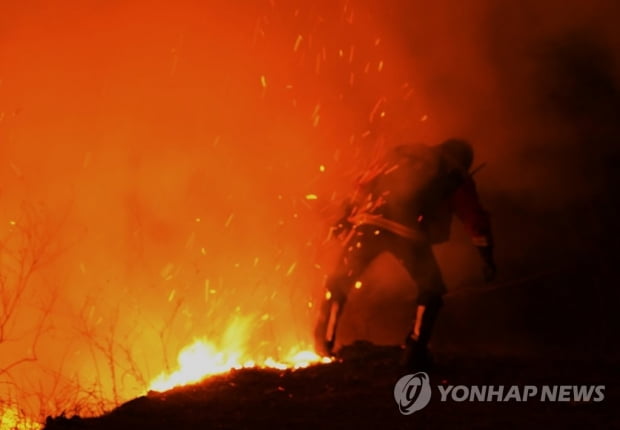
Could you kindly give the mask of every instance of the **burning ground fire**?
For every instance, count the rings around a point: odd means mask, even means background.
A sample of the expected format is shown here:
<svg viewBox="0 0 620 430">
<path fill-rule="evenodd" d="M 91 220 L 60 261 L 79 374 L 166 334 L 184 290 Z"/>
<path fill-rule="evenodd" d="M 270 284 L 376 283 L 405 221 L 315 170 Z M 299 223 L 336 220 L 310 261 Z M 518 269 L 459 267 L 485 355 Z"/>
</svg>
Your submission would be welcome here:
<svg viewBox="0 0 620 430">
<path fill-rule="evenodd" d="M 41 424 L 29 419 L 21 414 L 17 408 L 7 408 L 0 413 L 0 430 L 37 430 L 41 428 Z"/>
<path fill-rule="evenodd" d="M 162 373 L 151 382 L 149 389 L 155 391 L 165 391 L 180 386 L 196 383 L 210 376 L 244 368 L 265 368 L 283 370 L 304 368 L 314 364 L 332 362 L 330 358 L 318 356 L 314 351 L 294 348 L 278 360 L 271 357 L 261 357 L 255 358 L 246 350 L 248 335 L 247 326 L 241 322 L 236 322 L 225 332 L 223 344 L 219 345 L 204 339 L 198 339 L 181 351 L 178 356 L 178 369 L 170 373 Z"/>
<path fill-rule="evenodd" d="M 217 348 L 214 344 L 204 340 L 197 340 L 180 352 L 178 358 L 179 369 L 169 374 L 162 373 L 151 382 L 150 390 L 157 391 L 165 391 L 173 388 L 198 382 L 210 376 L 244 368 L 267 368 L 280 370 L 305 368 L 313 364 L 330 363 L 332 359 L 325 357 L 321 357 L 312 351 L 306 350 L 293 353 L 280 362 L 270 357 L 258 360 L 251 359 L 238 351 Z"/>
<path fill-rule="evenodd" d="M 313 353 L 310 343 L 313 303 L 337 246 L 325 240 L 329 218 L 335 215 L 342 194 L 368 157 L 383 146 L 382 133 L 408 131 L 411 121 L 427 125 L 427 107 L 413 96 L 415 82 L 390 38 L 372 12 L 374 2 L 328 1 L 319 6 L 300 1 L 282 2 L 260 0 L 241 8 L 225 2 L 102 4 L 93 10 L 58 7 L 41 14 L 16 2 L 8 12 L 3 37 L 7 67 L 0 77 L 0 157 L 8 168 L 0 169 L 0 250 L 22 258 L 21 239 L 33 250 L 32 261 L 47 263 L 43 268 L 18 258 L 0 258 L 0 276 L 37 266 L 28 282 L 0 287 L 0 302 L 15 303 L 14 310 L 0 309 L 0 331 L 7 329 L 0 342 L 0 399 L 12 399 L 0 405 L 1 428 L 35 429 L 35 420 L 66 412 L 84 416 L 100 414 L 147 390 L 162 391 L 240 368 L 296 369 L 330 361 Z M 41 201 L 22 221 L 20 206 Z M 41 209 L 30 229 L 21 226 Z M 8 248 L 3 228 L 15 242 Z"/>
</svg>

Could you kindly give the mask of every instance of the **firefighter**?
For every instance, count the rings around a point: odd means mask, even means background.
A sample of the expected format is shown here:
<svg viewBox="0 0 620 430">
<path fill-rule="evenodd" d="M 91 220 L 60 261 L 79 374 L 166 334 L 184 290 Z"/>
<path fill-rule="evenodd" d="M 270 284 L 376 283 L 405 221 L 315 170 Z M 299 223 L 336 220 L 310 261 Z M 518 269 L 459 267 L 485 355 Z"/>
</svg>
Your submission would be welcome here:
<svg viewBox="0 0 620 430">
<path fill-rule="evenodd" d="M 368 265 L 382 252 L 390 252 L 401 262 L 418 288 L 415 318 L 405 342 L 404 365 L 411 370 L 430 367 L 428 344 L 435 321 L 443 303 L 442 297 L 446 290 L 439 267 L 432 250 L 432 246 L 449 240 L 452 215 L 456 215 L 463 223 L 482 259 L 484 279 L 489 282 L 494 278 L 496 270 L 493 254 L 493 242 L 489 217 L 481 205 L 470 169 L 473 161 L 473 148 L 466 140 L 450 139 L 434 146 L 415 144 L 401 145 L 389 151 L 384 159 L 366 171 L 357 181 L 357 187 L 345 204 L 345 214 L 332 231 L 343 239 L 344 249 L 335 270 L 327 280 L 325 297 L 315 329 L 315 341 L 317 352 L 326 355 L 332 355 L 339 320 L 348 294 Z"/>
</svg>

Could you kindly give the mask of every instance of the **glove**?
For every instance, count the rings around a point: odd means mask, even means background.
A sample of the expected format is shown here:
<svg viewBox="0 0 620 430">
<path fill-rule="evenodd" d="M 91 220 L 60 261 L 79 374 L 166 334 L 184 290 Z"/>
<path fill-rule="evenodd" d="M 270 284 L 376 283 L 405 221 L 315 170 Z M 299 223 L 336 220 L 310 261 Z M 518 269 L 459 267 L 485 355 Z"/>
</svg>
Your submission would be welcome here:
<svg viewBox="0 0 620 430">
<path fill-rule="evenodd" d="M 483 266 L 482 271 L 485 282 L 492 282 L 495 278 L 497 270 L 496 267 L 493 254 L 493 248 L 490 246 L 477 247 L 477 248 L 481 257 L 483 261 Z"/>
</svg>

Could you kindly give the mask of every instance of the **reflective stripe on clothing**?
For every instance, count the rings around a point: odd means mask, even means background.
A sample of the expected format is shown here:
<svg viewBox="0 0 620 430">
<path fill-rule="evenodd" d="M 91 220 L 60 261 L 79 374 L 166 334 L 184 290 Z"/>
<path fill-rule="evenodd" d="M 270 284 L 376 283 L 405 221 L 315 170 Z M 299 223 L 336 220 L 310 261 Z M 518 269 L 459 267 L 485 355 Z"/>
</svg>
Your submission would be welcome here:
<svg viewBox="0 0 620 430">
<path fill-rule="evenodd" d="M 416 230 L 394 221 L 383 217 L 383 216 L 374 214 L 360 213 L 348 218 L 349 222 L 356 226 L 365 225 L 370 225 L 382 228 L 400 236 L 409 239 L 418 241 L 425 240 L 426 236 L 420 231 Z"/>
</svg>

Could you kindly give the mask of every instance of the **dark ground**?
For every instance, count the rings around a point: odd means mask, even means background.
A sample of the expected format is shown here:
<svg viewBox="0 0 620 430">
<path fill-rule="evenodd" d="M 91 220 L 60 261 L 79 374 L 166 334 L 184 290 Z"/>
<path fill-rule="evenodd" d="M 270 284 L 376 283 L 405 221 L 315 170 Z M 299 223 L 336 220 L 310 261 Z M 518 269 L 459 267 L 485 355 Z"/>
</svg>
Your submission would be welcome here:
<svg viewBox="0 0 620 430">
<path fill-rule="evenodd" d="M 616 363 L 589 362 L 570 360 L 533 360 L 502 357 L 438 356 L 440 364 L 431 374 L 431 384 L 470 384 L 606 384 L 606 399 L 600 403 L 542 403 L 538 401 L 502 403 L 441 403 L 436 388 L 428 407 L 409 416 L 401 415 L 393 398 L 394 383 L 404 374 L 397 366 L 398 348 L 358 344 L 344 351 L 345 361 L 296 371 L 243 370 L 213 378 L 201 384 L 178 389 L 162 394 L 153 394 L 130 401 L 103 417 L 83 420 L 58 418 L 49 421 L 45 429 L 139 429 L 229 429 L 252 428 L 280 429 L 373 428 L 416 429 L 429 428 L 469 428 L 484 429 L 507 428 L 586 428 L 591 429 L 620 428 L 617 406 L 619 381 Z"/>
<path fill-rule="evenodd" d="M 605 384 L 605 401 L 598 403 L 542 403 L 533 400 L 525 403 L 441 403 L 436 389 L 428 407 L 410 416 L 401 415 L 393 398 L 394 383 L 405 373 L 398 367 L 399 348 L 359 343 L 342 349 L 343 361 L 296 371 L 245 370 L 214 377 L 200 384 L 135 399 L 101 417 L 86 419 L 60 417 L 49 419 L 45 429 L 233 429 L 244 428 L 293 429 L 362 428 L 409 429 L 442 428 L 485 429 L 538 428 L 620 429 L 620 401 L 619 291 L 620 207 L 617 196 L 620 137 L 620 93 L 616 37 L 610 39 L 587 27 L 555 36 L 541 31 L 528 42 L 520 35 L 536 30 L 520 2 L 512 26 L 503 24 L 512 12 L 498 1 L 489 44 L 495 76 L 510 123 L 519 125 L 510 131 L 521 133 L 505 143 L 500 132 L 497 145 L 513 145 L 524 149 L 505 174 L 516 174 L 517 194 L 492 193 L 493 166 L 480 174 L 483 194 L 493 215 L 501 277 L 499 283 L 491 287 L 453 288 L 440 317 L 433 340 L 437 366 L 430 375 L 431 384 L 553 385 Z M 349 344 L 358 338 L 391 345 L 403 337 L 411 318 L 410 295 L 386 289 L 376 296 L 370 288 L 353 297 L 341 324 L 340 341 Z M 385 19 L 411 27 L 407 15 L 397 8 Z M 458 99 L 449 90 L 428 94 L 453 106 Z M 565 14 L 562 2 L 549 18 Z M 446 259 L 452 264 L 463 260 L 460 250 L 457 257 Z M 461 267 L 452 268 L 462 280 Z"/>
<path fill-rule="evenodd" d="M 582 268 L 572 273 L 569 269 L 523 282 L 507 282 L 481 288 L 476 292 L 465 290 L 447 297 L 445 310 L 437 328 L 434 347 L 436 367 L 430 374 L 433 396 L 427 408 L 408 416 L 401 415 L 393 397 L 394 383 L 406 373 L 399 367 L 400 348 L 396 346 L 379 346 L 366 342 L 356 342 L 341 349 L 339 362 L 295 371 L 242 370 L 209 379 L 203 383 L 134 399 L 102 417 L 83 419 L 62 417 L 48 420 L 46 429 L 237 429 L 250 428 L 281 429 L 382 428 L 391 429 L 462 428 L 466 429 L 559 428 L 620 429 L 619 401 L 620 380 L 617 338 L 616 294 L 599 296 L 591 273 Z M 598 403 L 545 403 L 538 401 L 499 403 L 439 402 L 440 395 L 435 386 L 443 383 L 455 385 L 605 385 L 605 400 Z M 591 292 L 586 295 L 580 294 L 586 284 Z"/>
</svg>

